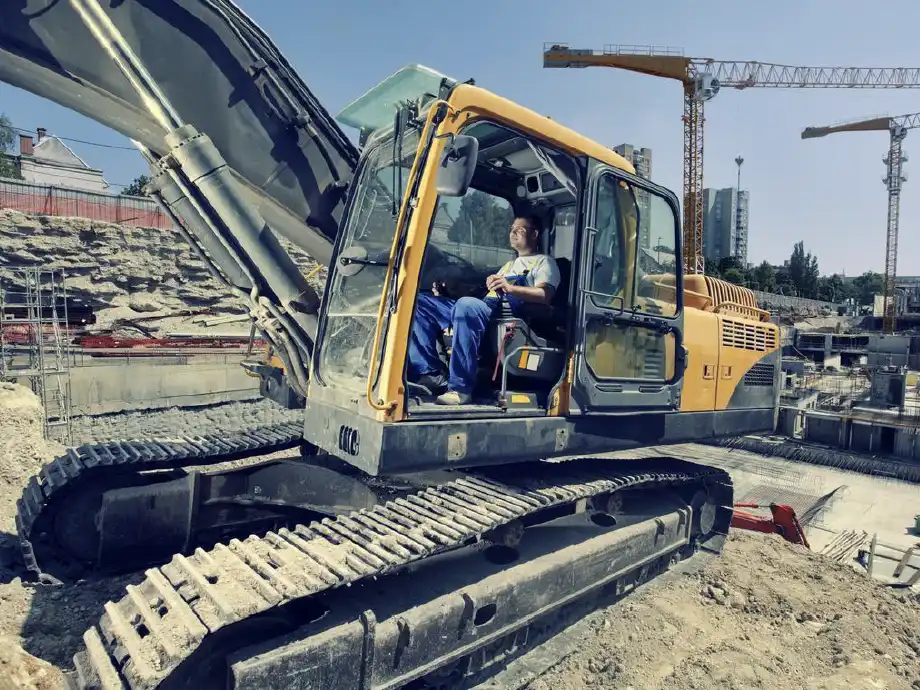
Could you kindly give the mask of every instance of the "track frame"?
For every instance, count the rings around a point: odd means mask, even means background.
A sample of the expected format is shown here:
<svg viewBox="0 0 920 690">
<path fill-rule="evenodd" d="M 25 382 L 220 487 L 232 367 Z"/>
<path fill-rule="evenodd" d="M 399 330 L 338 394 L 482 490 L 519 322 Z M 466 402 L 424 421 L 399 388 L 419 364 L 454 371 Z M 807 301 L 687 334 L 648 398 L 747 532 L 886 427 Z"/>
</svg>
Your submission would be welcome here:
<svg viewBox="0 0 920 690">
<path fill-rule="evenodd" d="M 184 668 L 207 666 L 215 641 L 244 630 L 236 650 L 252 639 L 246 629 L 294 610 L 300 618 L 329 593 L 429 563 L 431 558 L 487 542 L 488 535 L 505 526 L 523 522 L 529 528 L 607 506 L 618 506 L 623 515 L 642 514 L 665 491 L 679 498 L 684 504 L 683 527 L 689 537 L 674 543 L 674 550 L 692 541 L 699 547 L 720 551 L 731 521 L 732 485 L 726 472 L 668 457 L 632 461 L 581 459 L 555 463 L 528 463 L 528 474 L 513 466 L 489 468 L 489 473 L 465 474 L 451 482 L 376 507 L 240 541 L 236 539 L 207 551 L 200 549 L 190 556 L 176 555 L 168 564 L 147 571 L 144 583 L 128 587 L 125 599 L 107 603 L 101 621 L 84 635 L 85 650 L 75 656 L 77 689 L 129 687 L 133 690 L 201 686 L 200 682 L 178 684 Z M 612 573 L 608 568 L 582 568 L 580 562 L 563 558 L 549 600 L 535 596 L 531 603 L 564 602 L 591 584 L 580 580 L 581 569 L 596 584 Z M 626 561 L 612 571 L 631 570 L 651 557 L 640 549 L 625 550 Z M 430 674 L 463 650 L 444 649 L 428 664 Z M 528 616 L 540 614 L 529 605 L 518 605 L 514 629 L 527 624 Z M 668 530 L 660 519 L 652 521 L 655 535 Z M 612 495 L 622 492 L 623 502 L 609 500 Z M 365 676 L 360 687 L 373 688 Z M 259 631 L 260 639 L 278 636 Z"/>
</svg>

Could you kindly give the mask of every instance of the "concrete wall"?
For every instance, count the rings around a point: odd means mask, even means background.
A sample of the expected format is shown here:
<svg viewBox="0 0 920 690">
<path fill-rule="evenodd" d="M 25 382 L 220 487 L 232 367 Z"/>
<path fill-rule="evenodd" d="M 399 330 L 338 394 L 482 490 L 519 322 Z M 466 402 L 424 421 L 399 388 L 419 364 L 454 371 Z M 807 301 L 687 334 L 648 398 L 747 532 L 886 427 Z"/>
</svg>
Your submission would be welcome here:
<svg viewBox="0 0 920 690">
<path fill-rule="evenodd" d="M 792 438 L 798 437 L 801 421 L 804 417 L 803 440 L 851 451 L 894 457 L 904 460 L 920 462 L 920 426 L 907 426 L 902 423 L 887 423 L 883 420 L 849 419 L 837 413 L 798 410 L 792 407 L 783 407 L 780 411 L 777 432 Z"/>
<path fill-rule="evenodd" d="M 851 426 L 849 445 L 851 450 L 870 453 L 877 449 L 877 443 L 875 439 L 875 429 L 873 425 L 869 423 L 854 422 Z"/>
<path fill-rule="evenodd" d="M 912 430 L 903 429 L 896 431 L 894 455 L 897 457 L 908 459 L 917 459 L 920 455 L 920 437 L 917 433 L 913 433 Z"/>
<path fill-rule="evenodd" d="M 72 414 L 77 415 L 156 409 L 177 406 L 195 406 L 242 400 L 254 400 L 259 398 L 258 379 L 247 375 L 240 365 L 241 355 L 199 355 L 183 357 L 118 357 L 104 358 L 78 357 L 76 364 L 70 370 L 70 390 Z M 20 377 L 19 383 L 28 386 L 28 378 Z"/>
<path fill-rule="evenodd" d="M 805 418 L 804 436 L 806 441 L 828 445 L 836 446 L 840 446 L 844 441 L 842 434 L 843 424 L 843 420 L 837 416 L 818 413 L 806 413 Z"/>
<path fill-rule="evenodd" d="M 191 406 L 259 398 L 258 379 L 247 376 L 239 363 L 239 355 L 233 356 L 166 358 L 108 358 L 88 361 L 84 365 L 71 369 L 71 406 L 74 414 L 95 414 L 144 409 L 155 409 L 174 406 Z"/>
<path fill-rule="evenodd" d="M 872 334 L 869 343 L 868 365 L 872 367 L 889 365 L 896 366 L 907 366 L 910 351 L 911 337 L 891 334 Z"/>
<path fill-rule="evenodd" d="M 798 438 L 803 429 L 804 416 L 800 410 L 792 407 L 784 407 L 779 410 L 776 432 L 780 434 L 792 438 Z"/>
</svg>

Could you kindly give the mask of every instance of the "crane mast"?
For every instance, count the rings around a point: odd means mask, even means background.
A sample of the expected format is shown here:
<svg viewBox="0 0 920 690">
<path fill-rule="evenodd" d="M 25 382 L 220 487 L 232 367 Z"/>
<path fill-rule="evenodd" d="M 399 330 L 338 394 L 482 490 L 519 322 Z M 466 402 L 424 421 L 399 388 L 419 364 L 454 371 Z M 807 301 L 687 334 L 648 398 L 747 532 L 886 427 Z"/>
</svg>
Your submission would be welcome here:
<svg viewBox="0 0 920 690">
<path fill-rule="evenodd" d="M 546 43 L 543 54 L 545 68 L 583 68 L 595 66 L 610 67 L 681 81 L 684 94 L 683 122 L 684 132 L 683 186 L 684 208 L 684 264 L 686 273 L 701 274 L 705 268 L 703 252 L 703 199 L 704 103 L 716 96 L 723 86 L 738 89 L 755 88 L 920 88 L 920 68 L 809 67 L 747 61 L 719 61 L 708 58 L 685 57 L 680 49 L 645 46 L 607 45 L 601 50 L 587 49 L 573 49 L 560 43 Z"/>
<path fill-rule="evenodd" d="M 807 127 L 801 134 L 802 139 L 820 138 L 832 133 L 866 131 L 889 131 L 889 151 L 883 162 L 886 166 L 886 174 L 882 179 L 886 186 L 888 194 L 885 265 L 883 287 L 883 333 L 893 333 L 895 329 L 896 309 L 894 294 L 897 271 L 898 238 L 899 234 L 899 210 L 901 189 L 906 177 L 903 172 L 903 164 L 908 161 L 902 150 L 902 145 L 909 129 L 920 127 L 920 112 L 894 117 L 880 116 L 820 127 Z"/>
</svg>

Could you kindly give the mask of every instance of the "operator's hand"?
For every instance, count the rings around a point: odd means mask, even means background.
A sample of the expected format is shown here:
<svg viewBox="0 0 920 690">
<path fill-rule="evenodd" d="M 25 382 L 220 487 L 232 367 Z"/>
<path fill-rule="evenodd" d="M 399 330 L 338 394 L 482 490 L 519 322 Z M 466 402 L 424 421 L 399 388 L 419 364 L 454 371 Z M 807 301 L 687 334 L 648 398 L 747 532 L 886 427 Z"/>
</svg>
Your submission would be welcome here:
<svg viewBox="0 0 920 690">
<path fill-rule="evenodd" d="M 503 291 L 507 295 L 510 291 L 510 285 L 504 276 L 494 274 L 487 277 L 486 281 L 486 285 L 489 290 L 494 292 Z"/>
</svg>

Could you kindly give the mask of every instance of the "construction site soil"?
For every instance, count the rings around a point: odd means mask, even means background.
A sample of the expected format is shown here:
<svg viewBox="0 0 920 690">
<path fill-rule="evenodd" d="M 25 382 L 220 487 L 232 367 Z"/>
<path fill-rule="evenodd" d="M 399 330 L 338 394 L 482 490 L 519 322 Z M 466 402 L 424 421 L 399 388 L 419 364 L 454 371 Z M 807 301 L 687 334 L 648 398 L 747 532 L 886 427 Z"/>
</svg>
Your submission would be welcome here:
<svg viewBox="0 0 920 690">
<path fill-rule="evenodd" d="M 5 289 L 15 292 L 23 290 L 23 279 L 14 269 L 31 266 L 60 270 L 66 275 L 66 292 L 71 301 L 70 308 L 80 305 L 91 310 L 93 315 L 85 325 L 89 332 L 111 333 L 125 337 L 162 337 L 177 331 L 205 335 L 213 332 L 200 319 L 244 314 L 244 305 L 208 272 L 207 267 L 174 228 L 142 228 L 81 218 L 27 214 L 0 208 L 0 281 Z M 311 258 L 283 238 L 280 242 L 316 290 L 322 290 L 326 273 Z M 216 327 L 217 332 L 248 333 L 249 323 L 244 318 L 242 323 L 228 323 Z"/>
<path fill-rule="evenodd" d="M 625 689 L 805 688 L 809 690 L 920 689 L 920 593 L 886 588 L 850 567 L 768 535 L 734 533 L 722 557 L 713 560 L 698 572 L 648 584 L 612 607 L 597 611 L 586 620 L 569 656 L 530 683 L 529 690 Z M 23 582 L 15 560 L 15 504 L 25 480 L 60 448 L 42 440 L 41 411 L 36 398 L 25 387 L 0 385 L 0 690 L 50 690 L 64 687 L 62 672 L 70 669 L 84 630 L 96 621 L 106 600 L 120 598 L 126 585 L 141 580 L 142 574 L 56 588 Z M 97 425 L 91 436 L 101 441 L 107 430 L 118 436 L 128 428 L 140 435 L 188 432 L 200 424 L 197 434 L 286 420 L 287 413 L 264 402 L 188 412 L 173 410 L 121 421 L 112 416 Z"/>
</svg>

